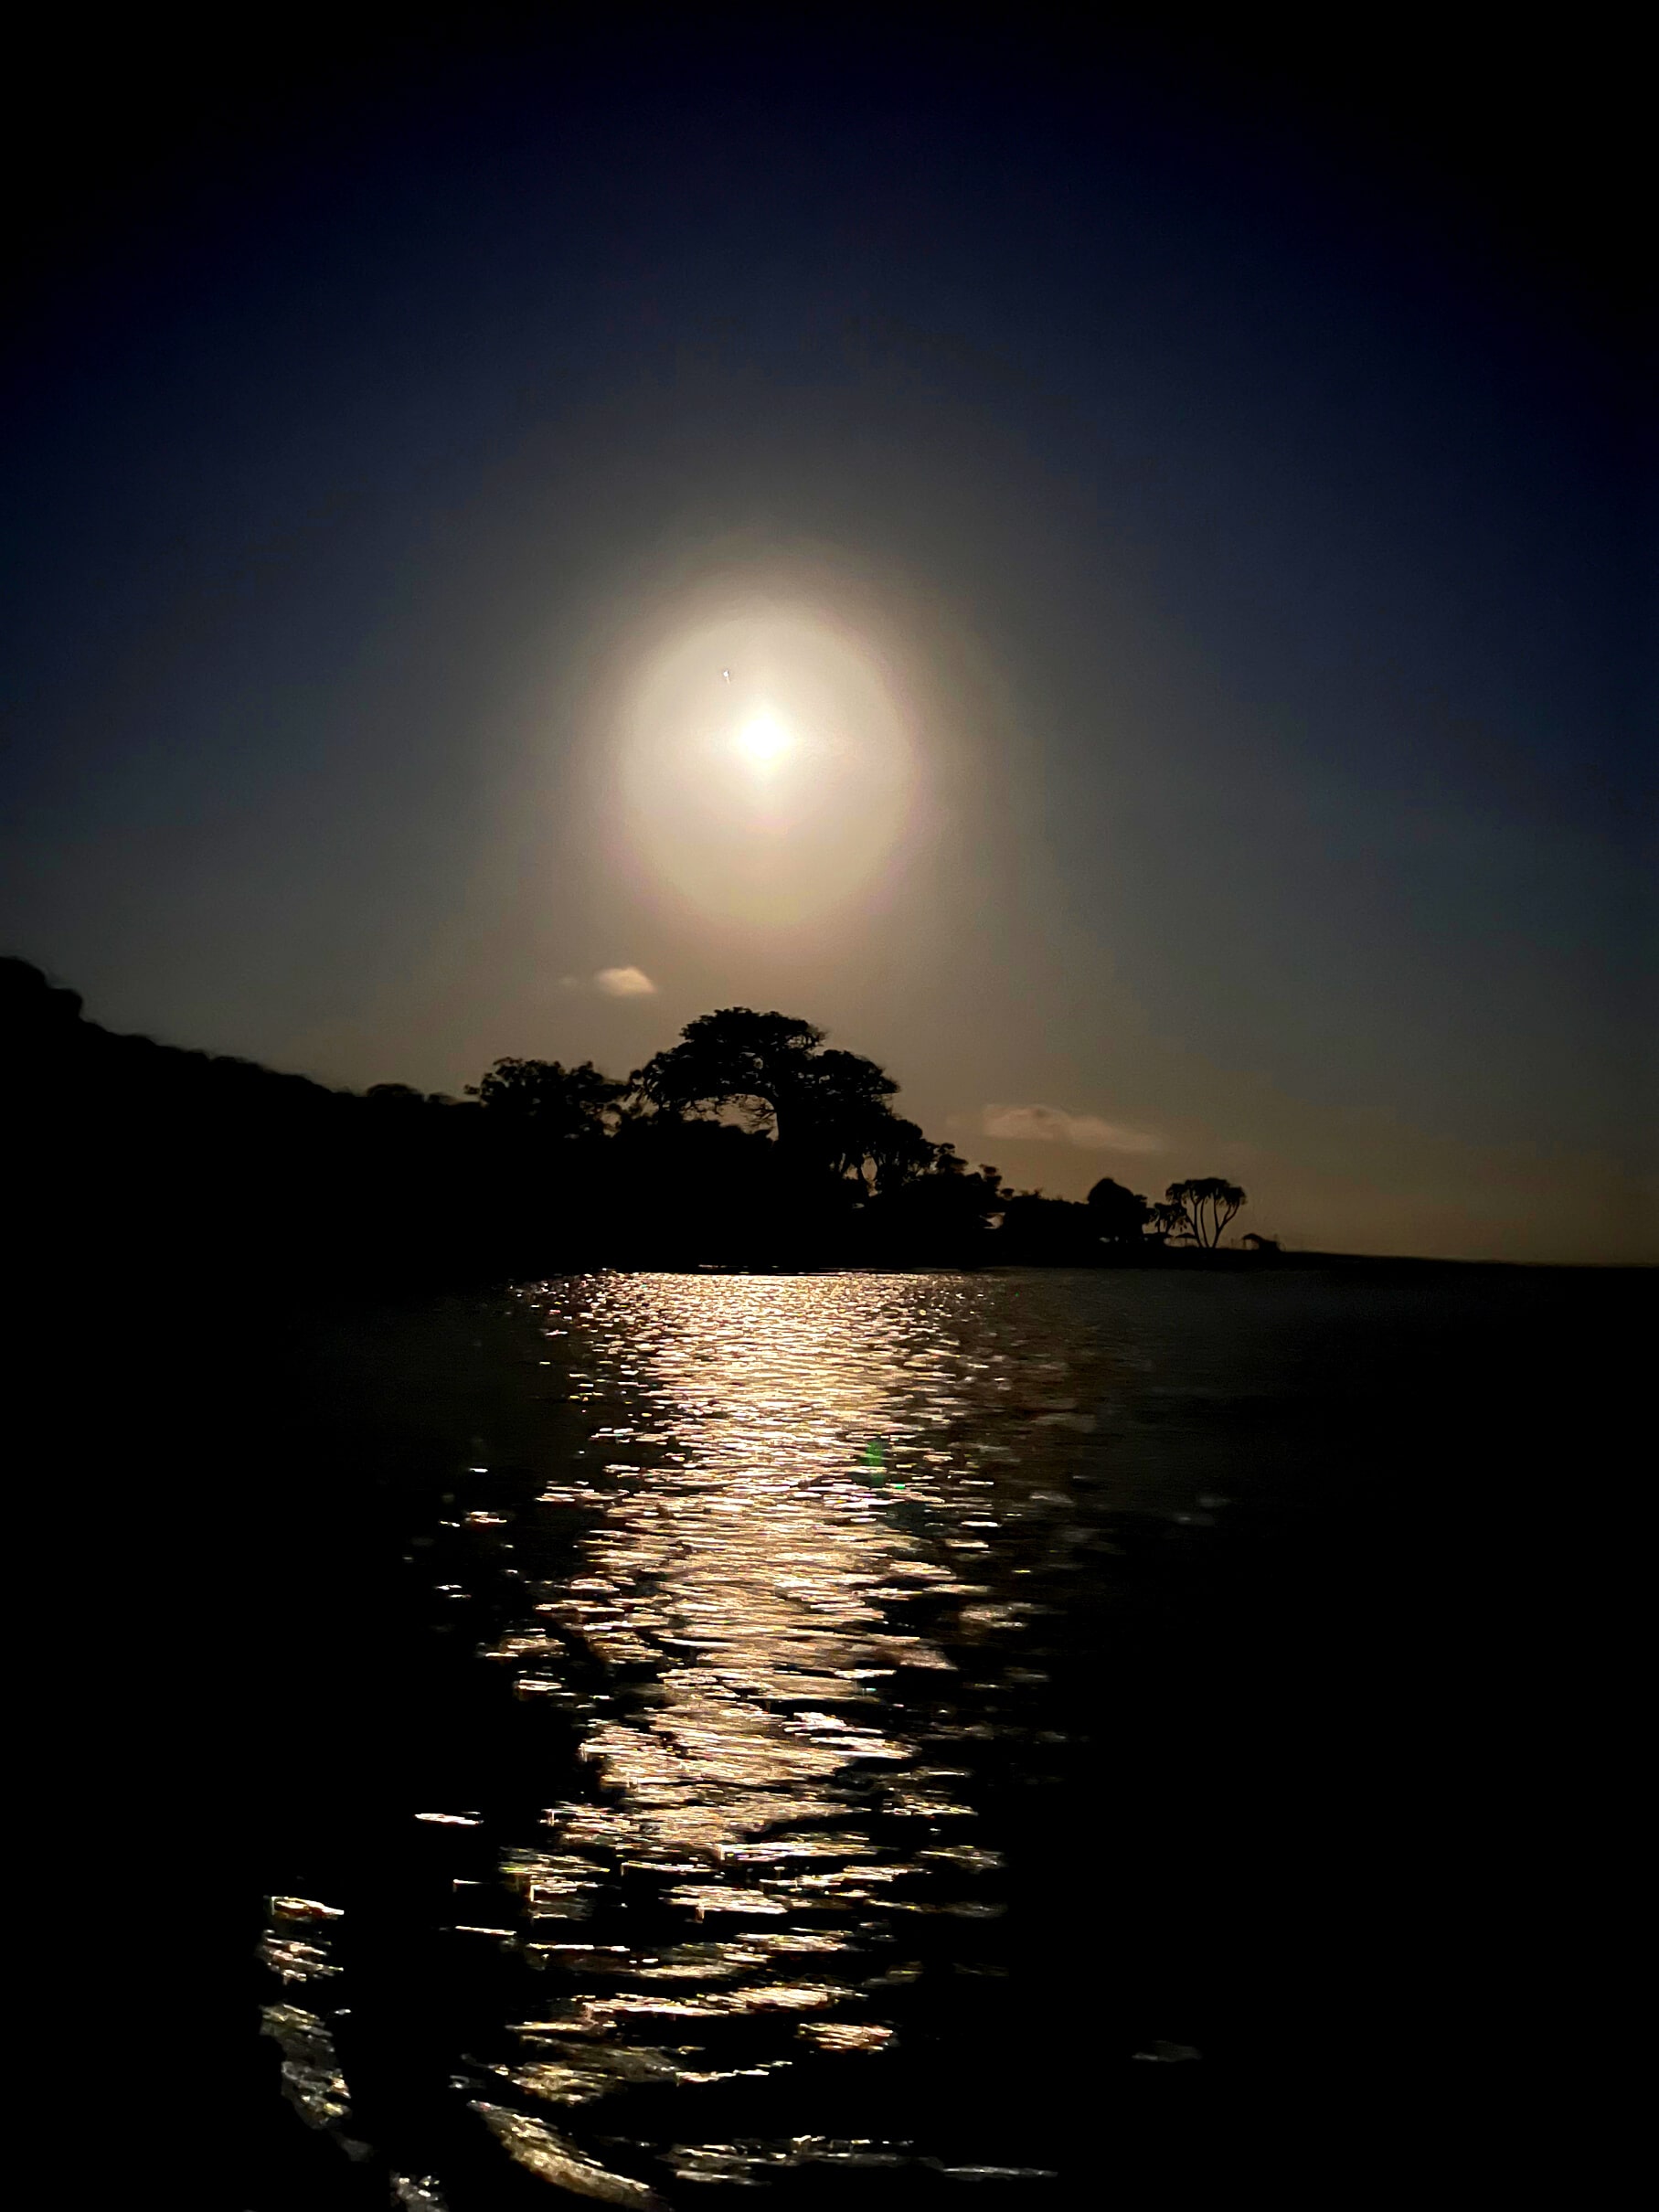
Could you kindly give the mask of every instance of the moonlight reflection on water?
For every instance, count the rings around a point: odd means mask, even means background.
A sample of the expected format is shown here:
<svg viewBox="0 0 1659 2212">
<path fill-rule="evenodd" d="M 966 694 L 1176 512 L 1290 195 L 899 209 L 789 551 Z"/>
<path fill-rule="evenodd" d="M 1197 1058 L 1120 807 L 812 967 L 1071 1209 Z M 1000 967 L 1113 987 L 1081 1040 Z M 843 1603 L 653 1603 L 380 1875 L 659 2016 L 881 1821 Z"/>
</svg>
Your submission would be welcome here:
<svg viewBox="0 0 1659 2212">
<path fill-rule="evenodd" d="M 473 1468 L 434 1586 L 444 1601 L 488 1611 L 477 1664 L 508 1669 L 518 1703 L 565 1716 L 577 1733 L 569 1784 L 526 1834 L 466 1806 L 410 1813 L 436 1846 L 453 1837 L 452 1932 L 507 1974 L 487 2034 L 472 2010 L 453 2086 L 516 2162 L 548 2177 L 596 2154 L 572 2140 L 597 2114 L 665 2179 L 741 2182 L 806 2165 L 902 2164 L 942 2149 L 907 2132 L 832 2137 L 803 2128 L 817 2068 L 899 2066 L 930 1976 L 1001 1975 L 999 1849 L 984 1834 L 962 1745 L 1010 1735 L 1029 1753 L 1039 1733 L 998 1707 L 1041 1686 L 1023 1642 L 1037 1558 L 1069 1547 L 1056 1463 L 1087 1451 L 1110 1361 L 1081 1336 L 1066 1360 L 987 1307 L 982 1286 L 941 1277 L 752 1278 L 604 1276 L 522 1292 L 580 1427 L 563 1459 L 516 1505 Z M 271 1963 L 313 2001 L 271 2009 L 293 2093 L 317 2122 L 351 2135 L 349 2096 L 328 2037 L 328 2003 L 360 1994 L 334 1986 L 332 1907 L 310 1907 L 297 1944 L 289 1898 Z M 637 2186 L 621 2173 L 563 2180 L 588 2194 Z M 552 1547 L 563 1571 L 532 1572 L 531 1555 Z M 1005 1523 L 1026 1531 L 993 1569 Z"/>
<path fill-rule="evenodd" d="M 442 1714 L 415 1736 L 409 1793 L 349 1856 L 325 1836 L 310 1862 L 273 1869 L 267 2016 L 293 2104 L 412 2206 L 488 2212 L 537 2178 L 605 2202 L 676 2204 L 764 2181 L 791 2204 L 948 2202 L 966 2179 L 1011 2207 L 1079 2178 L 1108 2126 L 1120 2172 L 1136 2127 L 1152 2173 L 1170 2153 L 1164 2116 L 1227 2074 L 1228 2034 L 1271 2055 L 1324 1974 L 1331 1760 L 1352 1712 L 1330 1538 L 1377 1419 L 1444 1313 L 1423 1291 L 1341 1292 L 1312 1274 L 1256 1281 L 1052 1275 L 595 1276 L 526 1287 L 488 1328 L 513 1349 L 505 1397 L 545 1418 L 500 1454 L 483 1444 L 407 1543 L 425 1648 L 442 1653 Z M 409 1678 L 414 1646 L 386 1648 L 388 1684 Z M 1313 1501 L 1304 1540 L 1283 1515 L 1292 1494 Z"/>
<path fill-rule="evenodd" d="M 871 1813 L 957 1815 L 886 1692 L 905 1673 L 949 1668 L 942 1651 L 907 1622 L 917 1604 L 986 1595 L 961 1579 L 924 1526 L 973 1473 L 948 1447 L 955 1402 L 934 1306 L 893 1283 L 874 1315 L 867 1286 L 845 1280 L 714 1281 L 621 1281 L 586 1316 L 604 1331 L 603 1371 L 590 1387 L 638 1392 L 642 1424 L 603 1436 L 616 1492 L 589 1547 L 590 1573 L 549 1611 L 550 1622 L 650 1696 L 590 1729 L 582 1749 L 597 1767 L 607 1811 L 571 1818 L 604 1832 L 624 1864 L 695 1854 L 700 1877 L 675 1894 L 697 1912 L 743 1919 L 820 1907 L 828 1896 L 868 1906 L 893 1875 L 864 1834 Z M 810 1826 L 812 1836 L 760 1842 Z"/>
</svg>

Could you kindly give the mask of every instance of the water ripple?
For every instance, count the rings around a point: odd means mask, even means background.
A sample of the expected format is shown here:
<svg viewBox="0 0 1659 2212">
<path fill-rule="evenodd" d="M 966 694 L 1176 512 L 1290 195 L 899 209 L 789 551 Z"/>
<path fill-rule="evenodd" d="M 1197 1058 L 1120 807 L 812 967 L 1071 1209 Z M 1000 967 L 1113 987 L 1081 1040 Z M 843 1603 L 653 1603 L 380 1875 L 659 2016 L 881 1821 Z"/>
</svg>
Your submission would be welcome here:
<svg viewBox="0 0 1659 2212">
<path fill-rule="evenodd" d="M 529 1288 L 519 1302 L 544 1341 L 535 1369 L 566 1424 L 533 1476 L 472 1464 L 410 1553 L 425 1563 L 437 1628 L 466 1608 L 481 1668 L 505 1670 L 517 1702 L 568 1717 L 577 1754 L 527 1829 L 479 1805 L 431 1805 L 409 1816 L 448 1857 L 452 1909 L 441 1933 L 494 1958 L 452 2058 L 454 2090 L 517 2166 L 597 2201 L 648 2206 L 668 2182 L 741 2185 L 804 2170 L 901 2168 L 996 2178 L 893 2129 L 823 2138 L 803 2126 L 825 2096 L 818 2070 L 903 2066 L 924 1981 L 1000 1974 L 1001 1851 L 974 1783 L 983 1759 L 1012 1739 L 1040 1762 L 1041 1632 L 1051 1584 L 1077 1569 L 1076 1496 L 1117 1371 L 1110 1348 L 1076 1330 L 1062 1358 L 1037 1321 L 1020 1331 L 975 1282 L 945 1277 L 756 1278 L 600 1276 Z M 356 2123 L 325 2020 L 290 2003 L 272 2015 L 295 2097 L 314 2122 L 348 2139 Z M 315 2005 L 336 1973 L 327 1907 L 275 1899 L 267 1963 Z M 399 2180 L 402 2202 L 438 2203 L 438 2180 Z M 590 2124 L 609 2111 L 610 2153 Z"/>
</svg>

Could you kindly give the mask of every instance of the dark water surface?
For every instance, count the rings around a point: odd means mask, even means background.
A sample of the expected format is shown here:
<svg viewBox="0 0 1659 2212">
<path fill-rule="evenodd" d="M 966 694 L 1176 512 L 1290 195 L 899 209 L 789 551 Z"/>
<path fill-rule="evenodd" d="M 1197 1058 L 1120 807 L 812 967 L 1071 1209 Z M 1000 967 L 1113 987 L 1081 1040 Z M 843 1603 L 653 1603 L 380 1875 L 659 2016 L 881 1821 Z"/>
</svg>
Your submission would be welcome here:
<svg viewBox="0 0 1659 2212">
<path fill-rule="evenodd" d="M 222 2201 L 238 2212 L 356 2204 L 482 2212 L 559 2200 L 695 2206 L 763 2185 L 779 2206 L 1156 2204 L 1230 2185 L 1345 2203 L 1423 2098 L 1420 2055 L 1461 2004 L 1473 1907 L 1455 1837 L 1470 1794 L 1523 1724 L 1525 1660 L 1499 1601 L 1509 1532 L 1560 1490 L 1572 1417 L 1630 1304 L 1629 1285 L 1510 1271 L 1339 1271 L 593 1277 L 344 1317 L 220 1378 L 218 1426 L 239 1408 L 248 1443 L 210 1439 L 168 1589 L 180 1620 L 170 1686 L 155 1686 L 167 1607 L 127 1643 L 158 1725 L 140 1711 L 127 1767 L 128 2032 L 173 2041 L 148 2100 L 184 2137 L 222 2121 L 239 2164 Z M 207 2021 L 165 2026 L 167 1962 L 219 1941 L 229 1968 Z M 218 1614 L 180 1601 L 201 1571 L 228 1597 Z M 101 1654 L 98 1696 L 118 1704 L 122 1664 Z"/>
</svg>

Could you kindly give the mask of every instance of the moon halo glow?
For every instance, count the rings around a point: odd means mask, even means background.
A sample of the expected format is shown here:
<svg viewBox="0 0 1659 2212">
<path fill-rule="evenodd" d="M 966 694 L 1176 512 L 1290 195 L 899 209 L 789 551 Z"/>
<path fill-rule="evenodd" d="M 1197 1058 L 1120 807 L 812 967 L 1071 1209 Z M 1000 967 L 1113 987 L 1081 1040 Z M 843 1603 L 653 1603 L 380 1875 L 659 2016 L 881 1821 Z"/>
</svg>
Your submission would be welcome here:
<svg viewBox="0 0 1659 2212">
<path fill-rule="evenodd" d="M 918 763 L 908 707 L 877 654 L 845 625 L 818 609 L 793 604 L 748 607 L 672 632 L 648 654 L 623 708 L 613 757 L 629 845 L 636 864 L 658 888 L 707 916 L 776 927 L 817 920 L 851 900 L 893 859 L 914 813 Z"/>
</svg>

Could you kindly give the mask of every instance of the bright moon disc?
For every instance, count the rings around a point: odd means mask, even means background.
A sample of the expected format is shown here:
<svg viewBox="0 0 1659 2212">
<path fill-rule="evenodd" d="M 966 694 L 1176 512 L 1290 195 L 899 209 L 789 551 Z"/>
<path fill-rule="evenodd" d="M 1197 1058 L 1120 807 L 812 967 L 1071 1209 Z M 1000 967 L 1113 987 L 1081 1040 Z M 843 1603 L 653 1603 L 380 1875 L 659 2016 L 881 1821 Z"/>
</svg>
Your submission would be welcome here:
<svg viewBox="0 0 1659 2212">
<path fill-rule="evenodd" d="M 647 656 L 622 712 L 614 758 L 633 859 L 656 883 L 704 913 L 772 928 L 812 920 L 855 899 L 899 858 L 917 795 L 917 759 L 908 701 L 880 655 L 827 611 L 802 605 L 751 605 L 673 631 Z"/>
<path fill-rule="evenodd" d="M 788 750 L 790 743 L 789 734 L 776 717 L 769 713 L 762 713 L 747 723 L 740 731 L 739 741 L 741 749 L 748 758 L 760 765 L 767 765 L 777 760 Z"/>
</svg>

